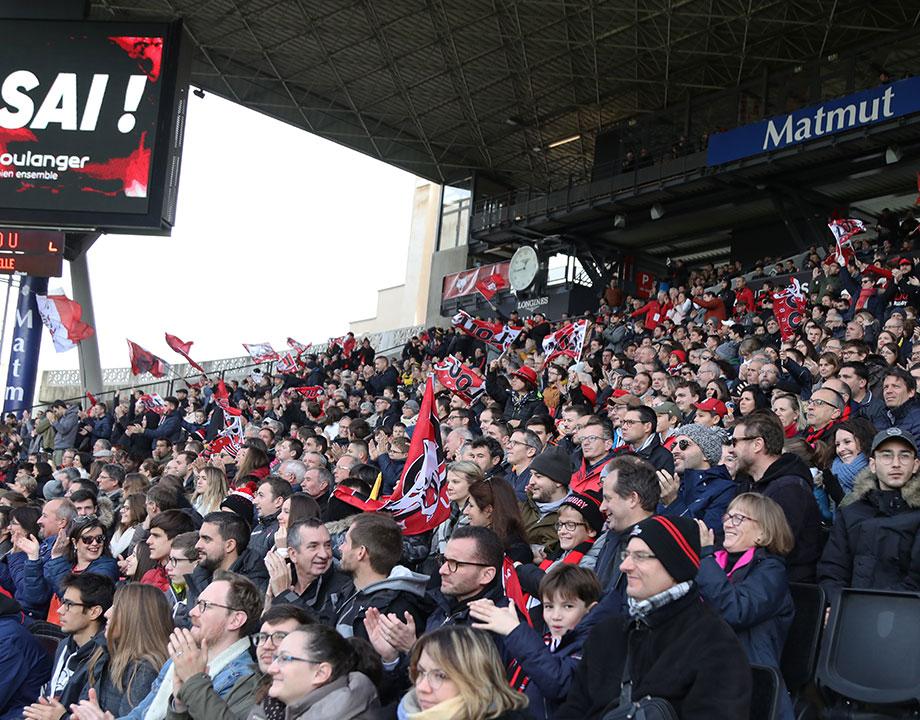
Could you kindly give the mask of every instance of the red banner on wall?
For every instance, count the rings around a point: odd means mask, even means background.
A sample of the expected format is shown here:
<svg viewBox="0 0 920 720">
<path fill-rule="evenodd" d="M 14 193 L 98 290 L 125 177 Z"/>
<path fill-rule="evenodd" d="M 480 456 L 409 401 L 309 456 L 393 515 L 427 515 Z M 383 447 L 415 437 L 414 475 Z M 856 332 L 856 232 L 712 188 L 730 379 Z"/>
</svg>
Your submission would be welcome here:
<svg viewBox="0 0 920 720">
<path fill-rule="evenodd" d="M 477 283 L 484 281 L 492 275 L 499 275 L 504 281 L 505 287 L 509 285 L 508 274 L 510 263 L 506 261 L 478 267 L 447 275 L 443 278 L 442 293 L 442 300 L 446 300 L 466 296 L 477 292 Z"/>
</svg>

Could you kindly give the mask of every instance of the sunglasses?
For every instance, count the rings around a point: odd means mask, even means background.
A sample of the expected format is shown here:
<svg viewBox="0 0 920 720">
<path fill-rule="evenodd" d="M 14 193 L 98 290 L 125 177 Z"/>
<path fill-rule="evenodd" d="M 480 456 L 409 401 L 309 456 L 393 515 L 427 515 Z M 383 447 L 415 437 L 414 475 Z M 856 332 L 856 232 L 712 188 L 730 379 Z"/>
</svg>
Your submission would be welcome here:
<svg viewBox="0 0 920 720">
<path fill-rule="evenodd" d="M 105 537 L 102 533 L 98 535 L 86 536 L 80 536 L 80 541 L 85 545 L 94 545 L 96 544 L 101 545 L 105 543 Z"/>
</svg>

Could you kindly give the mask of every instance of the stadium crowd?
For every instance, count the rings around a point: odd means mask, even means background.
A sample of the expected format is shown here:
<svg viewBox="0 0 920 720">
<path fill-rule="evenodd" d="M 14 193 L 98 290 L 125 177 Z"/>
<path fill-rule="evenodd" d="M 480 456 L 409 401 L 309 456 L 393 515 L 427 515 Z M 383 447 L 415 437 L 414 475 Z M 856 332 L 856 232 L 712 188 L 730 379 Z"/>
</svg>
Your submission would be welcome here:
<svg viewBox="0 0 920 720">
<path fill-rule="evenodd" d="M 613 284 L 601 296 L 580 356 L 546 359 L 541 341 L 571 319 L 505 318 L 525 329 L 504 353 L 454 328 L 433 328 L 388 359 L 365 342 L 306 355 L 296 373 L 260 373 L 224 385 L 205 378 L 175 391 L 158 413 L 139 390 L 83 408 L 63 402 L 5 419 L 0 481 L 0 719 L 149 720 L 405 718 L 427 720 L 626 718 L 630 703 L 667 701 L 681 720 L 747 719 L 755 691 L 752 665 L 778 669 L 795 612 L 789 583 L 819 584 L 832 604 L 843 587 L 917 591 L 920 580 L 920 429 L 919 275 L 911 253 L 915 219 L 879 228 L 878 243 L 857 243 L 845 266 L 812 254 L 806 314 L 783 340 L 769 278 L 746 282 L 737 266 L 689 268 L 677 262 L 650 298 L 630 297 Z M 406 534 L 391 512 L 367 510 L 367 501 L 397 493 L 420 472 L 413 435 L 433 426 L 446 466 L 445 519 L 424 533 Z M 433 380 L 427 405 L 425 390 L 435 364 L 452 354 L 485 380 L 472 403 Z M 244 439 L 238 453 L 214 450 L 229 409 L 238 409 Z M 779 717 L 794 718 L 793 697 L 783 691 Z M 322 387 L 317 397 L 304 397 L 299 387 Z"/>
</svg>

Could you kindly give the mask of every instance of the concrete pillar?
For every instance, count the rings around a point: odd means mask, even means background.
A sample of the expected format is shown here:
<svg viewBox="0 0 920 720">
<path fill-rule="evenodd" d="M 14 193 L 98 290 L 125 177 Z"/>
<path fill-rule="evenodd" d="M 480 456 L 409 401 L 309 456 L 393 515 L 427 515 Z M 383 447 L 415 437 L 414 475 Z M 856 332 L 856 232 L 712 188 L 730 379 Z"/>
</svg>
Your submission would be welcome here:
<svg viewBox="0 0 920 720">
<path fill-rule="evenodd" d="M 103 389 L 102 376 L 98 342 L 98 328 L 95 321 L 87 257 L 88 251 L 83 251 L 70 262 L 74 299 L 82 307 L 82 320 L 96 329 L 96 333 L 78 344 L 80 375 L 84 392 L 90 392 L 97 396 Z"/>
</svg>

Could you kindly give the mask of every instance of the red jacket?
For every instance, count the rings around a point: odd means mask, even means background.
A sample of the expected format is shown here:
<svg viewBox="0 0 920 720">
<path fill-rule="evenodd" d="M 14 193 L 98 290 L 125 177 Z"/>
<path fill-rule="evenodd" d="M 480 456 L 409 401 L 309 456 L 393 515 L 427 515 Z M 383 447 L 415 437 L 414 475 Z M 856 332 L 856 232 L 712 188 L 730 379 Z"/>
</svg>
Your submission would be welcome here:
<svg viewBox="0 0 920 720">
<path fill-rule="evenodd" d="M 631 319 L 637 317 L 644 315 L 644 326 L 646 330 L 652 330 L 660 324 L 665 318 L 665 314 L 670 306 L 668 303 L 662 304 L 656 299 L 652 299 L 642 307 L 630 314 Z"/>
<path fill-rule="evenodd" d="M 755 306 L 754 295 L 752 291 L 749 287 L 746 286 L 736 291 L 736 303 L 742 304 L 746 307 L 748 312 L 755 312 Z"/>
<path fill-rule="evenodd" d="M 702 298 L 691 298 L 693 303 L 707 310 L 704 316 L 704 322 L 712 318 L 722 321 L 727 318 L 726 311 L 723 301 L 717 297 L 710 301 L 703 300 Z"/>
</svg>

